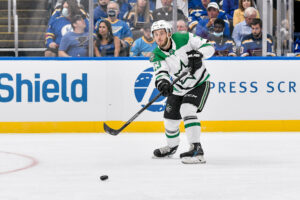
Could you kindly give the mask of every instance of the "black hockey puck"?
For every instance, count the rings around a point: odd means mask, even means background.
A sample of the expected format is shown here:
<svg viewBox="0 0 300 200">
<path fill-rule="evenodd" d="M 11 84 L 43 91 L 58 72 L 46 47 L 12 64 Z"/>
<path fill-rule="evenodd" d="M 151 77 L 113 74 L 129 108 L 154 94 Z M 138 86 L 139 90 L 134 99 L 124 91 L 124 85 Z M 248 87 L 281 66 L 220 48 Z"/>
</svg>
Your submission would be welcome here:
<svg viewBox="0 0 300 200">
<path fill-rule="evenodd" d="M 108 179 L 108 176 L 107 175 L 104 175 L 100 176 L 100 178 L 103 182 L 104 181 Z"/>
</svg>

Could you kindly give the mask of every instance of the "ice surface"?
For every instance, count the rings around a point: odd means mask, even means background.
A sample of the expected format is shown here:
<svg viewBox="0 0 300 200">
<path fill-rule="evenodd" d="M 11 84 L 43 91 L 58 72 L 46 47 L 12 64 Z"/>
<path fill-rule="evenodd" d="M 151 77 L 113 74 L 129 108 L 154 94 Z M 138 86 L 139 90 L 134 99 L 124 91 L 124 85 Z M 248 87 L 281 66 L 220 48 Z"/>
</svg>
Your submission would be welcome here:
<svg viewBox="0 0 300 200">
<path fill-rule="evenodd" d="M 165 145 L 164 134 L 156 133 L 149 134 L 139 133 L 121 133 L 117 136 L 114 136 L 103 134 L 0 134 L 0 200 L 170 200 L 295 200 L 300 198 L 300 133 L 202 133 L 201 140 L 207 163 L 198 165 L 183 165 L 178 158 L 179 153 L 188 149 L 185 134 L 181 134 L 181 144 L 174 159 L 152 159 L 152 153 L 155 148 Z M 7 171 L 28 166 L 31 162 L 30 157 L 38 162 L 37 165 L 14 172 Z M 100 181 L 99 177 L 106 174 L 110 178 L 106 181 Z"/>
</svg>

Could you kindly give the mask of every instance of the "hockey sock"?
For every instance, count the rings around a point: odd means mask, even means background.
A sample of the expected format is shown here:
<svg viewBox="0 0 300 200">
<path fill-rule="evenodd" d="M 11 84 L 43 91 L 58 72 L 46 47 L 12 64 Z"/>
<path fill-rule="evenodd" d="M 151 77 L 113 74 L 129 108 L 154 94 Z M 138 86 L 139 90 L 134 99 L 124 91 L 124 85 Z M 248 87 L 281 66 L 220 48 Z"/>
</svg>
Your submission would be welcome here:
<svg viewBox="0 0 300 200">
<path fill-rule="evenodd" d="M 179 134 L 180 136 L 179 123 L 180 125 L 180 120 L 178 120 L 164 119 L 165 131 L 166 138 L 168 146 L 170 147 L 174 147 L 179 145 L 180 139 Z"/>
<path fill-rule="evenodd" d="M 180 111 L 181 115 L 183 118 L 186 134 L 188 141 L 190 144 L 195 143 L 199 143 L 200 141 L 200 130 L 201 132 L 200 122 L 196 114 L 197 110 L 197 107 L 191 104 L 185 103 L 186 104 L 182 104 Z"/>
</svg>

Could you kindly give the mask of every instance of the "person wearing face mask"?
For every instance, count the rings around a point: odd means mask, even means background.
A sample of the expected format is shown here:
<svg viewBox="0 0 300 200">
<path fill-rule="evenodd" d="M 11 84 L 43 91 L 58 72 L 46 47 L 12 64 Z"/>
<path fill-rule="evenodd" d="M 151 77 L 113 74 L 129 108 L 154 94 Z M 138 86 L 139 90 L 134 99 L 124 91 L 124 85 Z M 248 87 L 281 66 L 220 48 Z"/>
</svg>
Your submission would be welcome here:
<svg viewBox="0 0 300 200">
<path fill-rule="evenodd" d="M 120 39 L 121 43 L 121 50 L 122 48 L 120 55 L 124 55 L 128 56 L 129 54 L 129 49 L 133 42 L 133 36 L 131 31 L 129 27 L 126 22 L 117 18 L 117 17 L 119 13 L 119 6 L 116 2 L 112 1 L 111 0 L 108 4 L 107 9 L 108 18 L 104 19 L 111 23 L 113 32 L 113 35 L 118 37 Z M 103 20 L 99 19 L 101 20 L 98 20 L 95 26 L 95 32 L 99 27 L 99 23 Z"/>
<path fill-rule="evenodd" d="M 215 49 L 215 53 L 214 56 L 237 56 L 236 54 L 236 50 L 234 41 L 230 38 L 224 36 L 223 34 L 225 26 L 225 24 L 224 20 L 220 19 L 216 19 L 214 23 L 214 31 L 211 33 L 210 33 L 208 37 L 209 43 L 213 45 Z"/>
<path fill-rule="evenodd" d="M 200 9 L 195 9 L 190 11 L 189 20 L 189 29 L 193 32 L 195 32 L 195 29 L 198 23 L 201 23 L 202 20 L 210 18 L 208 17 L 209 13 L 214 15 L 213 12 L 215 13 L 218 12 L 217 18 L 218 18 L 222 19 L 228 23 L 228 19 L 226 14 L 225 11 L 221 10 L 218 5 L 218 4 L 214 2 L 208 3 L 211 1 L 205 0 L 207 1 L 202 0 L 205 7 L 206 8 Z M 213 7 L 217 10 L 215 10 L 209 8 Z"/>
<path fill-rule="evenodd" d="M 251 24 L 251 34 L 244 37 L 244 39 L 242 41 L 241 51 L 241 55 L 242 57 L 249 56 L 262 56 L 262 20 L 260 19 L 253 19 L 252 23 Z M 271 35 L 269 34 L 267 34 L 267 56 L 276 56 L 276 54 L 274 52 L 273 40 Z"/>
<path fill-rule="evenodd" d="M 46 48 L 45 55 L 47 57 L 56 57 L 58 54 L 58 50 L 62 37 L 69 32 L 73 30 L 72 26 L 71 25 L 71 18 L 77 15 L 82 15 L 82 13 L 79 8 L 76 0 L 68 0 L 64 1 L 63 7 L 61 11 L 61 16 L 56 18 L 56 19 L 49 24 L 45 37 Z M 88 32 L 88 21 L 89 20 L 85 19 L 86 27 L 84 32 Z"/>
<path fill-rule="evenodd" d="M 68 15 L 67 10 L 65 4 L 68 4 L 68 1 L 66 0 L 62 0 L 58 2 L 56 8 L 55 6 L 55 10 L 53 11 L 51 16 L 48 22 L 48 26 L 49 25 L 57 18 L 62 16 L 66 16 Z M 84 16 L 87 17 L 87 14 L 81 5 L 79 0 L 74 0 L 76 1 L 70 1 L 70 3 L 74 8 L 77 7 Z M 62 15 L 62 12 L 64 12 L 64 15 Z M 72 10 L 74 10 L 73 8 Z"/>
<path fill-rule="evenodd" d="M 208 4 L 207 9 L 208 18 L 206 18 L 200 21 L 199 22 L 196 27 L 196 35 L 206 39 L 208 38 L 209 33 L 212 33 L 214 29 L 214 22 L 217 18 L 218 20 L 219 11 L 219 7 L 217 3 L 213 2 L 212 2 Z M 230 37 L 230 32 L 229 25 L 227 21 L 225 21 L 225 25 L 224 34 L 226 37 Z"/>
</svg>

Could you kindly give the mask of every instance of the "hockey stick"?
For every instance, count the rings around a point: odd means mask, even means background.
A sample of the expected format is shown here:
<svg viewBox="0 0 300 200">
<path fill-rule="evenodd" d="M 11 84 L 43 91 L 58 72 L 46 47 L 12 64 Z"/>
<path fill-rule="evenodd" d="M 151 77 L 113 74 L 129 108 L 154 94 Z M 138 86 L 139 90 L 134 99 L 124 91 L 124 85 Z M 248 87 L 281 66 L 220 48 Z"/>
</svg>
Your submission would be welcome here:
<svg viewBox="0 0 300 200">
<path fill-rule="evenodd" d="M 111 128 L 104 122 L 104 130 L 105 132 L 115 136 L 117 135 L 133 121 L 145 110 L 153 103 L 162 95 L 162 92 L 161 92 L 156 96 L 149 102 L 140 110 L 124 124 L 121 128 L 116 130 Z M 172 86 L 177 82 L 183 77 L 188 74 L 188 71 L 184 71 L 180 76 L 175 79 L 171 85 Z"/>
</svg>

